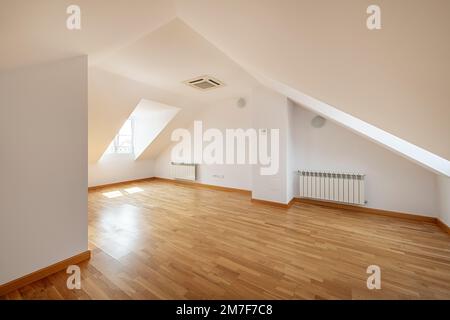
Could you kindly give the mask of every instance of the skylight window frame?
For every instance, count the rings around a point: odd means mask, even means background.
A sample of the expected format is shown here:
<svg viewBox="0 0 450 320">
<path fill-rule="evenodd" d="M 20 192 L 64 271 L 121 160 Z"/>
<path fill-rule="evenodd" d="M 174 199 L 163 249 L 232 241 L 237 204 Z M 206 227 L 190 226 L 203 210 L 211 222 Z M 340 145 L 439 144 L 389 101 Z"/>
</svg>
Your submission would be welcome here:
<svg viewBox="0 0 450 320">
<path fill-rule="evenodd" d="M 135 133 L 134 131 L 135 127 L 134 119 L 130 117 L 131 118 L 128 118 L 114 138 L 109 147 L 108 146 L 107 154 L 126 155 L 134 155 L 134 151 Z M 120 137 L 128 137 L 129 135 L 120 134 L 121 129 L 124 127 L 127 122 L 130 122 L 131 130 L 131 142 L 130 151 L 128 152 L 119 152 L 119 149 L 124 147 L 120 145 Z"/>
</svg>

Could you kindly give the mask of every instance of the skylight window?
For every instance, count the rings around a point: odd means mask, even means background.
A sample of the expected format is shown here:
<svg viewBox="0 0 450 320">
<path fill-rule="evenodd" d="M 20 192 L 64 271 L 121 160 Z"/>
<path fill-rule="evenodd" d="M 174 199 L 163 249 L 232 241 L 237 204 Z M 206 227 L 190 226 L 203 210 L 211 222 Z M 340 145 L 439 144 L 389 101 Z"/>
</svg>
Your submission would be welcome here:
<svg viewBox="0 0 450 320">
<path fill-rule="evenodd" d="M 131 160 L 131 158 L 137 160 L 179 111 L 179 108 L 142 98 L 121 128 L 105 151 L 99 161 L 114 161 Z"/>
<path fill-rule="evenodd" d="M 124 124 L 109 146 L 106 152 L 108 154 L 134 154 L 134 126 L 133 119 L 129 118 Z"/>
</svg>

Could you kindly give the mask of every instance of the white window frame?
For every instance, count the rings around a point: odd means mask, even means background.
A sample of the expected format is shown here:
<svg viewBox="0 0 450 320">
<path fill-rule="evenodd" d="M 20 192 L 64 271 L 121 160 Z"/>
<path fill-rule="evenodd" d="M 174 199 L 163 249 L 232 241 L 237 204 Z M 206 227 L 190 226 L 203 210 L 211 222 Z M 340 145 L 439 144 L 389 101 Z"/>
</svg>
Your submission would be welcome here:
<svg viewBox="0 0 450 320">
<path fill-rule="evenodd" d="M 125 123 L 129 121 L 130 121 L 131 127 L 131 147 L 130 152 L 118 152 L 119 148 L 122 148 L 119 144 L 119 138 L 122 136 L 129 136 L 127 135 L 121 135 L 120 133 L 120 129 L 119 131 L 116 135 L 108 148 L 108 153 L 111 154 L 134 154 L 134 138 L 135 140 L 134 133 L 134 118 L 130 118 L 126 120 L 126 122 L 122 125 L 121 130 Z"/>
</svg>

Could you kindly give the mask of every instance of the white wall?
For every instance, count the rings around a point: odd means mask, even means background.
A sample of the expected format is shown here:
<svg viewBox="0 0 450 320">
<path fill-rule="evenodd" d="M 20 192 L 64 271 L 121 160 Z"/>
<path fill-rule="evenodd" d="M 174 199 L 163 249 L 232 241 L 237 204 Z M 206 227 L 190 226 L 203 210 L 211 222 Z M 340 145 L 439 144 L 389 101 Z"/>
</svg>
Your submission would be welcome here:
<svg viewBox="0 0 450 320">
<path fill-rule="evenodd" d="M 443 222 L 447 224 L 447 226 L 450 226 L 450 178 L 447 178 L 443 176 L 439 176 L 438 178 L 439 198 L 439 208 L 440 210 L 439 215 L 439 219 Z"/>
<path fill-rule="evenodd" d="M 52 63 L 13 70 L 0 74 L 0 139 L 1 143 L 0 190 L 1 197 L 0 206 L 0 285 L 85 251 L 88 247 L 87 222 L 87 57 L 78 57 Z"/>
<path fill-rule="evenodd" d="M 134 155 L 130 154 L 107 154 L 102 159 L 95 163 L 90 163 L 88 166 L 88 183 L 89 187 L 104 185 L 108 184 L 152 177 L 154 176 L 154 161 L 149 159 L 144 160 L 134 159 Z"/>
<path fill-rule="evenodd" d="M 296 106 L 291 100 L 287 100 L 287 114 L 288 118 L 287 127 L 287 170 L 286 174 L 287 178 L 287 200 L 288 202 L 298 195 L 298 191 L 296 175 L 297 167 L 297 162 L 295 158 L 296 154 L 295 150 L 296 146 L 296 139 L 295 132 L 296 134 L 295 126 L 296 126 L 294 114 Z"/>
<path fill-rule="evenodd" d="M 295 141 L 296 145 L 295 158 L 297 169 L 326 170 L 333 170 L 349 172 L 360 172 L 366 174 L 366 198 L 368 207 L 403 212 L 432 216 L 437 216 L 438 210 L 437 201 L 436 175 L 409 161 L 359 136 L 352 132 L 329 121 L 321 128 L 313 128 L 310 123 L 316 114 L 298 106 L 294 110 L 295 124 Z M 298 186 L 296 182 L 296 194 L 298 194 Z"/>
<path fill-rule="evenodd" d="M 201 120 L 203 123 L 203 132 L 209 128 L 217 128 L 225 135 L 225 129 L 241 128 L 245 129 L 251 127 L 251 117 L 250 102 L 243 108 L 237 108 L 235 98 L 220 101 L 195 116 L 195 120 Z M 202 183 L 248 190 L 251 190 L 252 181 L 251 170 L 251 165 L 232 165 L 224 164 L 204 165 L 197 165 L 198 175 L 198 182 Z M 170 178 L 171 149 L 175 144 L 171 144 L 155 160 L 155 176 L 166 178 Z M 189 130 L 193 135 L 193 123 L 189 123 Z"/>
<path fill-rule="evenodd" d="M 280 169 L 278 174 L 273 176 L 259 176 L 259 165 L 199 165 L 198 182 L 203 183 L 252 190 L 252 198 L 287 203 L 293 196 L 298 197 L 298 177 L 294 172 L 299 169 L 334 170 L 366 173 L 367 177 L 366 188 L 367 207 L 432 216 L 438 216 L 437 182 L 435 174 L 372 142 L 328 120 L 324 127 L 319 129 L 313 128 L 310 123 L 315 114 L 293 103 L 275 92 L 262 88 L 256 88 L 246 108 L 242 109 L 236 108 L 234 100 L 223 101 L 194 118 L 203 121 L 204 129 L 215 127 L 222 129 L 229 128 L 280 128 Z M 155 161 L 154 175 L 170 179 L 169 163 L 172 144 Z M 212 177 L 215 175 L 223 176 L 223 178 Z"/>
<path fill-rule="evenodd" d="M 287 189 L 287 172 L 292 169 L 287 167 L 287 145 L 286 138 L 288 133 L 289 119 L 289 113 L 294 109 L 289 110 L 286 98 L 270 90 L 258 86 L 252 93 L 247 96 L 247 106 L 241 109 L 236 106 L 236 99 L 227 99 L 217 103 L 195 117 L 196 120 L 202 120 L 204 131 L 209 128 L 218 128 L 225 135 L 225 129 L 247 128 L 264 129 L 280 129 L 280 157 L 278 174 L 266 176 L 260 176 L 260 166 L 248 164 L 222 165 L 208 165 L 202 164 L 197 166 L 198 170 L 197 181 L 201 183 L 250 190 L 253 198 L 284 203 L 290 201 L 293 195 L 293 187 Z M 155 176 L 170 178 L 170 154 L 173 143 L 155 160 Z M 193 123 L 189 130 L 193 135 Z M 290 185 L 294 186 L 291 179 Z M 290 127 L 294 126 L 291 122 Z"/>
<path fill-rule="evenodd" d="M 253 91 L 252 102 L 252 127 L 258 130 L 263 129 L 279 129 L 279 169 L 276 175 L 261 175 L 260 168 L 260 164 L 253 165 L 252 176 L 253 185 L 252 188 L 252 198 L 257 199 L 283 203 L 289 202 L 287 191 L 288 153 L 287 149 L 288 125 L 288 106 L 286 97 L 282 96 L 275 92 L 262 87 L 258 87 Z"/>
</svg>

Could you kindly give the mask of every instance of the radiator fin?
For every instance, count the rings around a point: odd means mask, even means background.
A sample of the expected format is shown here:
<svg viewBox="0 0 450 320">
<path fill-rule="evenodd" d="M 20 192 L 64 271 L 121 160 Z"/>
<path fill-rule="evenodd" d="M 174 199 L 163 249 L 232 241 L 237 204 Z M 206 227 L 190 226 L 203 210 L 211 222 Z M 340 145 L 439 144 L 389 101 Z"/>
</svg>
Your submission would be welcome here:
<svg viewBox="0 0 450 320">
<path fill-rule="evenodd" d="M 176 179 L 194 181 L 196 180 L 196 166 L 195 164 L 175 163 L 171 163 L 170 168 L 170 173 L 172 178 Z"/>
<path fill-rule="evenodd" d="M 337 202 L 360 205 L 365 205 L 365 174 L 347 173 L 324 172 L 316 171 L 299 171 L 299 185 L 300 197 Z"/>
</svg>

